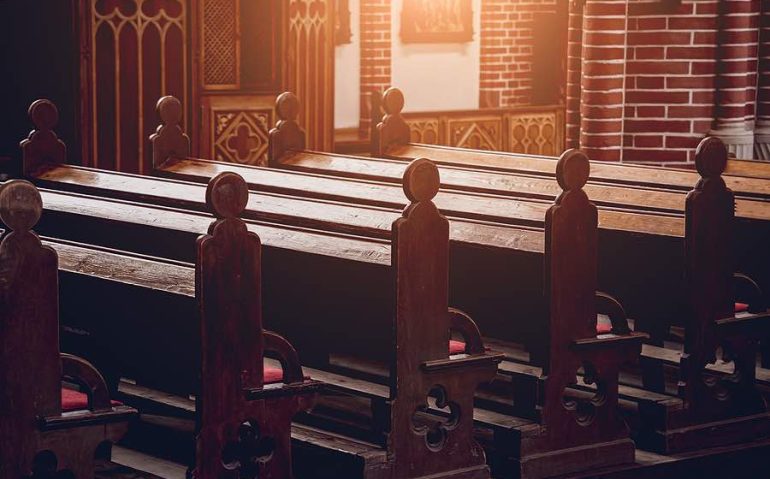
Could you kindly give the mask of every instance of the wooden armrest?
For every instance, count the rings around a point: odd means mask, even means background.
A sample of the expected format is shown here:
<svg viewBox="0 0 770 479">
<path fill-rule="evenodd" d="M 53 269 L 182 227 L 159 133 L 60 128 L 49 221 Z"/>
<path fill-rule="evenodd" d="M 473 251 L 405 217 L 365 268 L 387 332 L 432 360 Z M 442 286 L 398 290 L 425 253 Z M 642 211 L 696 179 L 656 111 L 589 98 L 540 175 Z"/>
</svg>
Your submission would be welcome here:
<svg viewBox="0 0 770 479">
<path fill-rule="evenodd" d="M 81 358 L 62 352 L 61 357 L 63 377 L 74 382 L 80 386 L 84 387 L 89 400 L 89 410 L 96 412 L 108 411 L 112 409 L 109 393 L 106 383 L 102 376 L 92 364 Z"/>
<path fill-rule="evenodd" d="M 630 344 L 637 343 L 641 344 L 641 342 L 649 337 L 647 334 L 634 332 L 627 335 L 605 335 L 601 337 L 592 337 L 574 340 L 572 344 L 575 349 L 584 351 L 589 350 L 594 350 L 619 346 L 624 346 Z"/>
<path fill-rule="evenodd" d="M 265 350 L 274 353 L 281 365 L 283 372 L 283 382 L 287 384 L 302 382 L 304 377 L 299 359 L 298 354 L 294 348 L 288 341 L 278 334 L 268 331 L 264 331 L 263 334 L 265 345 Z"/>
<path fill-rule="evenodd" d="M 760 286 L 751 278 L 747 275 L 740 273 L 735 273 L 734 276 L 735 297 L 736 301 L 747 303 L 749 312 L 754 313 L 761 313 L 767 309 L 764 300 L 764 295 Z"/>
<path fill-rule="evenodd" d="M 612 334 L 625 335 L 630 333 L 631 331 L 628 325 L 627 316 L 625 311 L 621 304 L 613 297 L 606 293 L 597 291 L 596 294 L 596 306 L 597 312 L 608 316 L 612 325 Z"/>
<path fill-rule="evenodd" d="M 450 316 L 450 329 L 458 333 L 462 336 L 465 343 L 465 354 L 484 354 L 484 344 L 478 327 L 471 317 L 459 309 L 449 308 L 448 312 Z"/>
</svg>

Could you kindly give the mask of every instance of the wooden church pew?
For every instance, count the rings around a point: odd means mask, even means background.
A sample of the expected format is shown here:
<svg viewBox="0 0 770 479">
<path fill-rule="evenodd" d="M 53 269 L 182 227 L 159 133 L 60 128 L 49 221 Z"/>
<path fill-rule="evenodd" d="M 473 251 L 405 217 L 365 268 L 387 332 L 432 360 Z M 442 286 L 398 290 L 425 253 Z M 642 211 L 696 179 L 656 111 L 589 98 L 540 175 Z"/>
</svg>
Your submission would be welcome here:
<svg viewBox="0 0 770 479">
<path fill-rule="evenodd" d="M 0 398 L 0 478 L 17 479 L 23 477 L 54 477 L 67 471 L 76 479 L 90 479 L 94 477 L 94 461 L 99 447 L 116 442 L 125 434 L 129 422 L 137 416 L 134 409 L 110 401 L 109 391 L 100 373 L 88 362 L 78 357 L 59 353 L 59 292 L 56 251 L 42 244 L 33 230 L 42 212 L 41 199 L 35 188 L 27 182 L 17 180 L 6 183 L 0 190 L 0 220 L 8 230 L 0 244 Z M 76 385 L 84 391 L 62 385 L 63 381 Z"/>
<path fill-rule="evenodd" d="M 513 153 L 497 152 L 410 143 L 410 130 L 400 115 L 404 105 L 403 94 L 396 88 L 391 88 L 386 93 L 388 100 L 383 100 L 382 105 L 385 114 L 383 118 L 384 132 L 377 124 L 373 124 L 372 143 L 374 156 L 406 160 L 415 157 L 430 156 L 439 164 L 456 165 L 488 170 L 528 174 L 553 177 L 555 173 L 555 158 Z M 640 165 L 616 164 L 605 162 L 593 162 L 592 167 L 592 182 L 631 185 L 687 191 L 698 181 L 698 174 L 690 170 L 664 168 Z M 762 179 L 736 176 L 725 176 L 726 185 L 740 198 L 770 199 L 769 182 Z"/>
<path fill-rule="evenodd" d="M 411 416 L 433 385 L 441 384 L 453 404 L 465 411 L 472 409 L 473 392 L 476 383 L 493 377 L 499 357 L 485 353 L 477 330 L 466 316 L 452 316 L 451 326 L 467 334 L 467 356 L 454 360 L 448 360 L 448 354 L 440 351 L 447 348 L 447 339 L 450 326 L 446 303 L 446 282 L 432 277 L 420 279 L 420 273 L 446 275 L 446 260 L 443 268 L 428 254 L 421 254 L 420 248 L 446 257 L 448 248 L 436 249 L 433 242 L 427 242 L 424 235 L 437 228 L 448 230 L 446 220 L 431 216 L 429 206 L 417 201 L 425 191 L 431 192 L 430 182 L 426 187 L 417 164 L 415 176 L 411 184 L 415 203 L 410 210 L 413 216 L 397 222 L 404 232 L 397 234 L 401 252 L 395 269 L 403 272 L 399 277 L 397 292 L 399 298 L 397 311 L 399 338 L 397 375 L 398 381 L 393 386 L 399 390 L 389 399 L 400 407 L 393 407 L 393 426 L 390 433 L 398 435 L 388 451 L 398 459 L 390 463 L 384 454 L 377 453 L 380 468 L 389 467 L 392 477 L 410 477 L 416 473 L 408 468 L 446 471 L 455 468 L 464 469 L 469 477 L 485 477 L 484 457 L 477 448 L 469 447 L 472 414 L 447 428 L 447 453 L 435 456 L 431 464 L 416 460 L 424 434 L 412 435 Z M 385 289 L 390 282 L 387 268 L 370 265 L 369 273 L 374 276 L 381 289 Z M 358 310 L 358 315 L 373 318 L 380 300 Z M 421 320 L 405 320 L 417 314 Z M 441 332 L 441 324 L 446 325 L 446 332 Z M 435 318 L 433 322 L 425 320 L 426 316 Z M 449 460 L 446 455 L 450 450 L 453 454 Z M 429 294 L 434 287 L 437 294 Z M 395 311 L 384 306 L 385 311 Z M 421 262 L 424 266 L 414 267 Z M 425 349 L 431 343 L 434 347 Z M 427 220 L 419 217 L 427 215 Z M 351 278 L 352 283 L 359 278 Z"/>
<path fill-rule="evenodd" d="M 166 96 L 158 102 L 158 110 L 163 123 L 152 138 L 156 171 L 165 176 L 180 179 L 204 182 L 220 171 L 235 171 L 243 175 L 254 191 L 273 191 L 278 193 L 333 200 L 341 200 L 390 207 L 402 206 L 397 201 L 398 192 L 395 187 L 388 188 L 382 184 L 347 178 L 334 179 L 316 175 L 283 174 L 265 169 L 214 162 L 189 157 L 189 139 L 181 132 L 174 112 L 182 111 L 177 99 Z M 303 151 L 304 134 L 294 120 L 298 112 L 296 98 L 290 94 L 284 94 L 278 99 L 276 108 L 280 119 L 279 126 L 271 135 L 271 157 L 274 164 L 292 163 L 297 158 L 317 165 L 317 172 L 336 173 L 340 170 L 327 171 L 326 165 L 345 163 L 346 173 L 352 176 L 355 171 L 361 172 L 358 176 L 367 178 L 379 162 L 384 164 L 388 160 L 370 160 L 359 158 L 334 156 L 321 153 Z M 684 228 L 683 218 L 657 217 L 608 210 L 600 212 L 600 226 L 605 219 L 604 230 L 615 230 L 623 241 L 634 233 L 641 233 L 666 235 L 678 228 Z M 759 245 L 755 249 L 743 242 L 737 250 L 743 252 L 741 264 L 762 283 L 770 268 L 763 267 L 765 263 L 749 252 L 766 252 L 760 229 L 770 227 L 770 222 L 745 225 L 746 237 Z M 520 218 L 521 207 L 529 207 L 536 218 L 542 211 L 533 210 L 527 203 L 515 203 L 514 210 L 501 197 L 475 197 L 486 205 L 488 211 L 498 212 L 498 216 L 490 219 L 506 222 L 515 220 L 512 216 Z M 459 194 L 444 193 L 440 206 L 447 215 L 467 215 L 469 210 L 464 208 L 472 198 Z M 634 317 L 660 316 L 659 312 L 645 312 L 636 307 L 636 303 L 615 289 L 609 291 L 622 298 Z M 396 174 L 403 174 L 404 163 L 392 162 L 388 180 L 397 182 Z M 676 196 L 683 213 L 685 195 L 678 193 L 667 193 Z M 600 250 L 607 251 L 604 241 Z M 556 181 L 546 179 L 556 187 Z M 628 269 L 640 270 L 640 265 Z M 504 216 L 507 208 L 512 214 Z M 610 261 L 617 262 L 617 254 Z M 616 188 L 623 194 L 623 188 Z M 617 279 L 613 284 L 617 289 Z M 642 303 L 649 304 L 646 299 Z"/>
<path fill-rule="evenodd" d="M 74 324 L 114 346 L 125 340 L 133 343 L 116 354 L 133 348 L 135 354 L 129 354 L 130 361 L 145 356 L 151 381 L 174 383 L 173 378 L 180 376 L 196 382 L 197 436 L 196 477 L 213 478 L 228 470 L 288 477 L 291 473 L 290 424 L 292 416 L 311 405 L 318 383 L 304 379 L 295 351 L 282 337 L 262 329 L 260 286 L 260 244 L 256 234 L 243 230 L 237 215 L 243 195 L 231 195 L 245 191 L 245 184 L 233 175 L 222 175 L 210 183 L 207 197 L 217 219 L 211 226 L 209 235 L 201 235 L 197 241 L 195 266 L 154 260 L 59 240 L 46 239 L 46 246 L 55 249 L 62 260 L 60 266 L 66 300 L 62 305 L 63 314 L 80 322 Z M 113 322 L 102 324 L 106 304 L 131 304 L 135 301 L 134 319 L 119 311 L 112 315 Z M 264 350 L 280 358 L 281 368 L 263 368 Z M 247 454 L 261 451 L 260 462 L 246 462 Z M 96 309 L 77 307 L 89 303 L 98 303 Z M 139 378 L 146 379 L 145 372 L 135 368 Z M 168 337 L 174 337 L 175 347 L 168 343 Z"/>
<path fill-rule="evenodd" d="M 770 162 L 766 161 L 750 160 L 745 160 L 729 159 L 726 174 L 733 176 L 770 180 Z"/>
</svg>

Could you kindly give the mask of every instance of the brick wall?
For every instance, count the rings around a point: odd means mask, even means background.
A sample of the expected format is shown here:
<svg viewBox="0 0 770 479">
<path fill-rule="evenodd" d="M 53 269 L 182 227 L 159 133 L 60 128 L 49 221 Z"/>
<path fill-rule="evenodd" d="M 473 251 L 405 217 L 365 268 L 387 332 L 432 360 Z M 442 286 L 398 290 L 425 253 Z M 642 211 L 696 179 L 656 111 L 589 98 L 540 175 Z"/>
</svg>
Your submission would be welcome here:
<svg viewBox="0 0 770 479">
<path fill-rule="evenodd" d="M 555 13 L 557 0 L 482 0 L 481 17 L 481 50 L 480 107 L 498 107 L 520 105 L 531 104 L 533 35 L 532 31 L 534 14 L 539 11 Z"/>
<path fill-rule="evenodd" d="M 382 92 L 391 86 L 391 6 L 389 0 L 361 0 L 360 30 L 361 34 L 361 74 L 360 91 L 361 113 L 360 132 L 365 136 L 369 133 L 371 109 L 370 98 L 371 92 Z"/>
</svg>

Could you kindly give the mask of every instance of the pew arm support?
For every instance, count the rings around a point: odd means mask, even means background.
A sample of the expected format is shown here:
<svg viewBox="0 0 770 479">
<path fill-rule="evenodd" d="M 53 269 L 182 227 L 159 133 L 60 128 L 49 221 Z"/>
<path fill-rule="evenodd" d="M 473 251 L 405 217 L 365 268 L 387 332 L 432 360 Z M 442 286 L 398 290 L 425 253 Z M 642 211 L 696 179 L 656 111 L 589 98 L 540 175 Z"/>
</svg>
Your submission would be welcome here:
<svg viewBox="0 0 770 479">
<path fill-rule="evenodd" d="M 61 357 L 63 377 L 85 388 L 88 397 L 89 409 L 94 412 L 110 411 L 112 407 L 109 395 L 109 390 L 103 377 L 93 365 L 84 359 L 68 354 L 62 352 Z"/>
<path fill-rule="evenodd" d="M 742 273 L 735 273 L 733 279 L 734 279 L 735 297 L 736 301 L 744 302 L 748 304 L 750 313 L 760 313 L 766 310 L 767 307 L 764 300 L 764 294 L 760 286 L 750 277 Z"/>
<path fill-rule="evenodd" d="M 484 353 L 484 346 L 480 331 L 475 322 L 464 312 L 458 309 L 453 308 L 449 308 L 450 322 L 450 330 L 461 335 L 465 343 L 465 354 L 480 354 Z"/>
<path fill-rule="evenodd" d="M 265 351 L 274 354 L 281 365 L 283 372 L 283 383 L 288 384 L 301 383 L 304 379 L 301 365 L 297 351 L 294 348 L 288 341 L 281 336 L 270 331 L 264 331 L 263 335 L 265 346 Z"/>
<path fill-rule="evenodd" d="M 612 333 L 618 335 L 628 335 L 631 331 L 628 325 L 627 316 L 623 307 L 617 299 L 606 293 L 597 290 L 596 295 L 596 309 L 599 314 L 603 314 L 608 316 L 611 322 L 612 328 Z"/>
</svg>

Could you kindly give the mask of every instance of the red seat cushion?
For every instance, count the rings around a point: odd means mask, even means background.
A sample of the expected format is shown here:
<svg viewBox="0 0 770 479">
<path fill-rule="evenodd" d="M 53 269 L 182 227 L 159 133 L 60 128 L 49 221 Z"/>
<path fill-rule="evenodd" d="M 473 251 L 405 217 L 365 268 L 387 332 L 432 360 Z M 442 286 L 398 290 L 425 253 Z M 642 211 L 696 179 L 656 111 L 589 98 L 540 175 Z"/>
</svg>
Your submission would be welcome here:
<svg viewBox="0 0 770 479">
<path fill-rule="evenodd" d="M 270 384 L 279 383 L 283 381 L 283 373 L 282 369 L 273 367 L 264 367 L 264 384 Z"/>
<path fill-rule="evenodd" d="M 736 302 L 734 306 L 734 312 L 736 313 L 749 311 L 748 310 L 749 305 L 745 303 Z"/>
<path fill-rule="evenodd" d="M 81 410 L 88 410 L 88 398 L 86 394 L 72 389 L 65 388 L 61 388 L 62 411 L 67 412 Z M 114 407 L 123 404 L 118 401 L 112 400 L 111 403 Z"/>
<path fill-rule="evenodd" d="M 465 349 L 466 347 L 464 342 L 455 340 L 449 340 L 449 354 L 452 355 L 465 353 Z"/>
<path fill-rule="evenodd" d="M 611 333 L 612 329 L 612 324 L 609 322 L 597 322 L 596 329 L 596 333 L 599 334 L 607 334 Z"/>
</svg>

